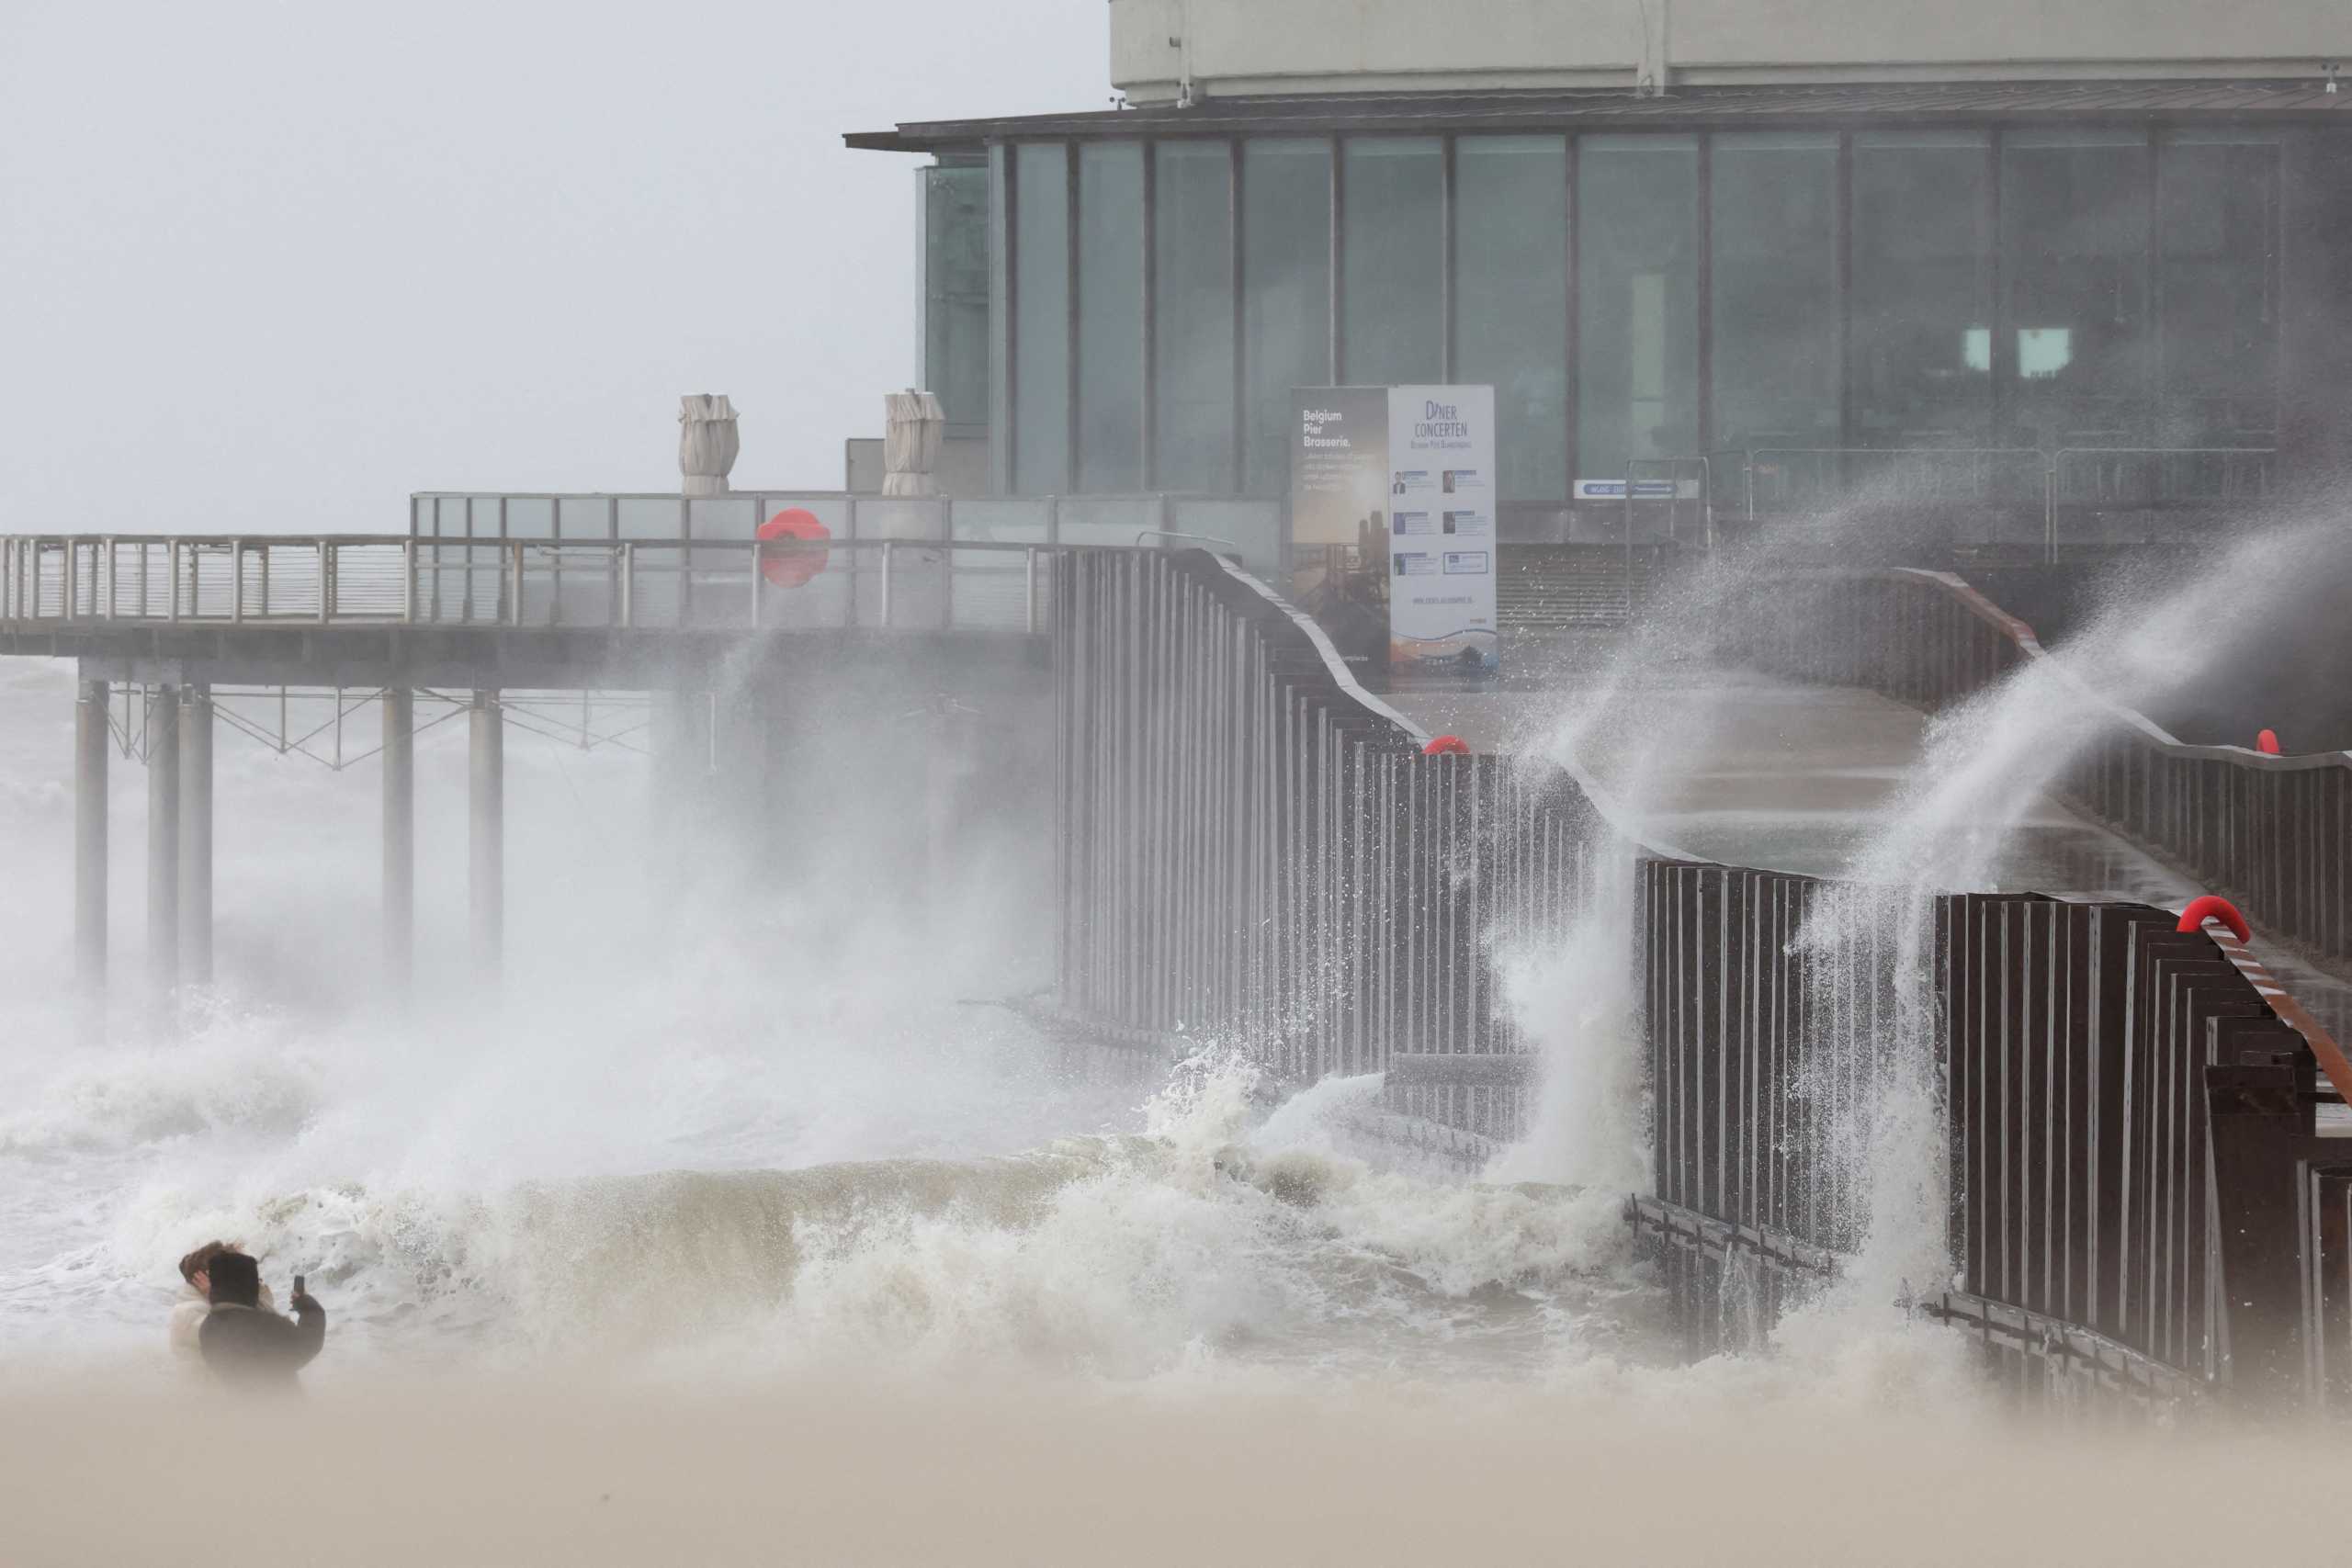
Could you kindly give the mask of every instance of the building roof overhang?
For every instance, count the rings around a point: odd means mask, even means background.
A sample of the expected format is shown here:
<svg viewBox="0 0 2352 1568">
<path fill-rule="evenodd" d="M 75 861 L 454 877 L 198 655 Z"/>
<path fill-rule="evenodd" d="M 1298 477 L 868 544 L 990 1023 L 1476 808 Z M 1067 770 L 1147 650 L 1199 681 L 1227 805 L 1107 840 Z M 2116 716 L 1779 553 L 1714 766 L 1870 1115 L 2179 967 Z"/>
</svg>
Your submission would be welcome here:
<svg viewBox="0 0 2352 1568">
<path fill-rule="evenodd" d="M 2352 90 L 2331 93 L 2322 82 L 2242 80 L 1974 82 L 1687 87 L 1647 96 L 1620 91 L 1503 91 L 1477 94 L 1361 95 L 1210 99 L 1195 104 L 1007 118 L 903 123 L 892 130 L 845 134 L 851 148 L 907 152 L 966 150 L 1011 140 L 1372 133 L 1500 132 L 1577 129 L 1662 130 L 1774 127 L 1845 129 L 1894 119 L 1908 124 L 2032 121 L 2192 122 L 2223 120 L 2352 122 Z"/>
</svg>

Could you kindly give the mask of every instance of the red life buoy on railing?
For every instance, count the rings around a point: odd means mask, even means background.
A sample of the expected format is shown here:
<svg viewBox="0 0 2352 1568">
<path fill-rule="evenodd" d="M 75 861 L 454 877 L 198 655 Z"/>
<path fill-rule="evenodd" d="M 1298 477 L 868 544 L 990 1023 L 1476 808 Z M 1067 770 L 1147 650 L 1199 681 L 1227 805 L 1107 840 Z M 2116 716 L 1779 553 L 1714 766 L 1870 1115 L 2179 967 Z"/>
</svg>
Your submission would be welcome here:
<svg viewBox="0 0 2352 1568">
<path fill-rule="evenodd" d="M 1423 749 L 1423 754 L 1430 756 L 1446 755 L 1471 755 L 1471 748 L 1459 738 L 1452 735 L 1442 735 L 1429 741 Z"/>
<path fill-rule="evenodd" d="M 2256 739 L 2256 749 L 2265 754 L 2275 755 L 2280 754 L 2280 746 L 2275 731 L 2267 728 L 2260 730 Z"/>
<path fill-rule="evenodd" d="M 2246 921 L 2233 905 L 2218 896 L 2205 895 L 2193 899 L 2184 909 L 2176 929 L 2178 933 L 2199 932 L 2207 919 L 2219 919 L 2241 943 L 2250 940 L 2250 931 Z"/>
<path fill-rule="evenodd" d="M 826 568 L 831 552 L 820 549 L 793 550 L 787 544 L 784 548 L 761 550 L 760 570 L 766 581 L 780 587 L 796 588 L 806 584 Z M 784 508 L 755 530 L 760 541 L 791 540 L 819 542 L 831 539 L 830 531 L 815 514 L 804 508 Z"/>
</svg>

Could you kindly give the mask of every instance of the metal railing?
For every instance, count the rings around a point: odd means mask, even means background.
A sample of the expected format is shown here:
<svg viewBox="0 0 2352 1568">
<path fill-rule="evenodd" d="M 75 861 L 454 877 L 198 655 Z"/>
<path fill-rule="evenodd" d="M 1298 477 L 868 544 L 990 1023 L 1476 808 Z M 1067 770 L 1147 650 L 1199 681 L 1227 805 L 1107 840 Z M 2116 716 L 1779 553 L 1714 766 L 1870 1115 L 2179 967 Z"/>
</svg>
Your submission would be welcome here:
<svg viewBox="0 0 2352 1568">
<path fill-rule="evenodd" d="M 1736 468 L 1748 525 L 1775 514 L 1826 514 L 1859 505 L 1916 515 L 1925 525 L 1949 528 L 1956 508 L 1973 513 L 1984 525 L 1977 535 L 1953 543 L 2039 547 L 2045 560 L 2056 561 L 2066 544 L 2155 543 L 2167 536 L 2157 525 L 2168 511 L 2201 513 L 2213 507 L 2259 504 L 2276 493 L 2276 449 L 2269 447 L 1766 447 L 1658 462 L 1704 464 L 1708 539 L 1715 537 L 1717 468 Z M 2131 523 L 2080 527 L 2075 538 L 2064 537 L 2061 518 L 2068 512 L 2130 517 Z"/>
<path fill-rule="evenodd" d="M 2061 545 L 2060 508 L 2067 506 L 2101 514 L 2121 513 L 2138 524 L 2122 531 L 2136 536 L 2128 542 L 2114 529 L 2104 530 L 2099 539 L 2076 538 L 2075 543 L 2161 542 L 2158 524 L 2169 510 L 2259 503 L 2274 494 L 2276 449 L 2245 447 L 2151 448 L 2134 447 L 2080 447 L 2060 449 L 2051 454 L 2045 488 L 2046 558 L 2056 561 Z"/>
<path fill-rule="evenodd" d="M 1134 546 L 878 538 L 820 540 L 469 540 L 397 536 L 233 539 L 112 536 L 97 537 L 0 536 L 0 624 L 25 628 L 95 628 L 130 624 L 188 626 L 451 626 L 579 630 L 861 629 L 1039 632 L 1056 563 L 1076 551 L 1135 549 Z"/>
<path fill-rule="evenodd" d="M 1265 577 L 1278 575 L 1285 566 L 1284 503 L 1278 500 L 1159 492 L 1055 496 L 900 497 L 798 490 L 741 490 L 719 496 L 689 496 L 675 492 L 418 492 L 410 498 L 410 533 L 429 538 L 602 544 L 627 540 L 704 543 L 750 539 L 760 525 L 786 508 L 808 512 L 836 539 L 1094 546 L 1132 543 L 1140 531 L 1216 538 L 1243 558 L 1243 565 Z"/>
<path fill-rule="evenodd" d="M 1638 861 L 1634 937 L 1648 1055 L 1654 1191 L 1628 1201 L 1628 1218 L 1657 1246 L 1693 1354 L 1761 1340 L 1774 1314 L 1837 1272 L 1865 1239 L 1875 1212 L 1871 1149 L 1898 1090 L 1928 1083 L 1944 1111 L 1957 1278 L 1911 1280 L 1912 1305 L 1974 1333 L 2001 1373 L 2053 1392 L 2352 1398 L 2352 1247 L 2334 1218 L 2352 1204 L 2352 1146 L 2316 1136 L 2316 1102 L 2352 1091 L 2352 1065 L 2241 948 L 2140 905 L 2068 905 L 2035 896 L 1941 896 L 1909 916 L 1883 892 L 1647 852 Z M 1527 774 L 1493 757 L 1421 755 L 1411 727 L 1356 686 L 1314 626 L 1231 568 L 1195 554 L 1092 556 L 1070 562 L 1055 593 L 1060 1005 L 1124 1038 L 1234 1044 L 1291 1080 L 1384 1071 L 1388 1105 L 1492 1137 L 1522 1133 L 1524 1043 L 1498 1000 L 1497 948 L 1553 943 L 1594 898 L 1597 857 L 1624 850 L 1572 780 Z M 1825 597 L 1793 602 L 1789 641 L 1763 651 L 1843 680 L 1873 660 L 1882 687 L 1932 704 L 1963 694 L 2028 653 L 1930 573 L 1815 578 Z M 1886 614 L 1885 592 L 1919 608 Z"/>
<path fill-rule="evenodd" d="M 1748 518 L 1752 521 L 1767 512 L 1820 508 L 1860 499 L 1894 503 L 2039 504 L 2044 496 L 2045 454 L 2034 447 L 1895 446 L 1892 447 L 1760 447 L 1746 452 L 1744 465 Z"/>
<path fill-rule="evenodd" d="M 1291 1079 L 1380 1071 L 1398 1054 L 1485 1055 L 1523 1049 L 1490 968 L 1488 945 L 1557 931 L 1584 896 L 1589 807 L 1565 775 L 1538 778 L 1492 756 L 1425 756 L 1410 726 L 1358 687 L 1316 626 L 1234 568 L 1206 554 L 1136 552 L 1073 558 L 1055 581 L 1060 1005 L 1091 1023 L 1152 1038 L 1226 1042 Z M 1517 1099 L 1494 1093 L 1453 1108 L 1468 1132 L 1513 1133 Z"/>
<path fill-rule="evenodd" d="M 1636 540 L 1639 509 L 1645 505 L 1664 510 L 1665 525 L 1662 535 L 1654 532 L 1650 537 L 1676 544 L 1690 542 L 1713 547 L 1713 458 L 1703 457 L 1630 459 L 1625 469 L 1623 529 L 1629 553 Z M 1683 522 L 1685 502 L 1690 502 L 1698 537 L 1686 541 Z M 1695 479 L 1693 494 L 1684 495 L 1685 481 Z"/>
<path fill-rule="evenodd" d="M 2174 915 L 2134 904 L 2069 904 L 2032 895 L 1950 895 L 1933 900 L 1929 966 L 1907 975 L 1889 920 L 1831 920 L 1827 942 L 1810 924 L 1832 900 L 1872 895 L 1786 874 L 1661 859 L 1640 866 L 1641 943 L 1653 1102 L 1654 1197 L 1634 1201 L 1627 1217 L 1669 1257 L 1668 1280 L 1694 1354 L 1741 1348 L 1856 1249 L 1869 1220 L 1864 1150 L 1890 1084 L 1926 1069 L 1945 1113 L 1954 1280 L 1910 1280 L 1917 1307 L 1974 1331 L 1995 1368 L 2041 1392 L 2098 1390 L 2159 1398 L 2210 1391 L 2265 1399 L 2352 1403 L 2352 1302 L 2343 1291 L 2352 1244 L 2333 1220 L 2352 1183 L 2352 1144 L 2316 1136 L 2319 1052 L 2333 1042 L 2280 1014 L 2275 983 L 2236 942 L 2177 930 Z M 1924 989 L 1926 1004 L 1897 1012 L 1904 987 Z M 1899 1016 L 1933 1034 L 1904 1039 Z"/>
<path fill-rule="evenodd" d="M 2352 1091 L 2352 1065 L 2244 950 L 2140 905 L 2068 905 L 2035 896 L 1940 896 L 1909 915 L 1883 892 L 1674 857 L 1661 848 L 1638 861 L 1634 939 L 1648 1055 L 1654 1192 L 1629 1200 L 1627 1216 L 1657 1246 L 1693 1354 L 1760 1340 L 1783 1305 L 1817 1288 L 1863 1243 L 1875 1212 L 1871 1149 L 1898 1090 L 1928 1084 L 1944 1111 L 1957 1278 L 1909 1281 L 1913 1306 L 1974 1333 L 2001 1373 L 2053 1391 L 2352 1399 L 2352 1246 L 2336 1221 L 2352 1204 L 2352 1145 L 2316 1136 L 2316 1103 Z M 1575 782 L 1479 756 L 1424 756 L 1411 726 L 1356 685 L 1315 626 L 1227 564 L 1195 552 L 1094 554 L 1069 560 L 1055 585 L 1059 1005 L 1128 1043 L 1229 1044 L 1293 1081 L 1383 1071 L 1388 1106 L 1492 1138 L 1524 1133 L 1525 1043 L 1498 995 L 1498 950 L 1553 946 L 1595 899 L 1599 857 L 1626 851 Z M 1771 651 L 1841 673 L 1874 659 L 1886 688 L 1937 702 L 1981 686 L 2025 648 L 1978 637 L 1948 580 L 1919 572 L 1839 576 L 1786 620 L 1805 634 Z M 1885 614 L 1849 582 L 1889 584 L 1928 608 L 1917 621 Z"/>
<path fill-rule="evenodd" d="M 2059 781 L 2058 793 L 2083 812 L 2187 870 L 2209 888 L 2237 900 L 2256 923 L 2328 959 L 2352 960 L 2352 752 L 2278 757 L 2235 747 L 2186 745 L 2143 716 L 2086 693 L 2086 700 L 2110 716 L 2098 737 Z M 1864 686 L 1931 711 L 1965 697 L 2027 662 L 2047 657 L 2031 631 L 1954 575 L 1900 569 L 1775 579 L 1776 612 L 1743 633 L 1742 654 L 1758 667 L 1802 680 Z"/>
</svg>

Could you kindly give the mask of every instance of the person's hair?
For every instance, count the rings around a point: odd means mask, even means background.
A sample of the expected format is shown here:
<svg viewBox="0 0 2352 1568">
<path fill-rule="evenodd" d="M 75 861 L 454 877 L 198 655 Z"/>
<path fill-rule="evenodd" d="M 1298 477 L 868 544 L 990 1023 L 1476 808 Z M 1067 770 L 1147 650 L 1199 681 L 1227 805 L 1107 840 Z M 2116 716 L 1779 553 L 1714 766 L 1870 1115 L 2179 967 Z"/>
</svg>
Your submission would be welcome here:
<svg viewBox="0 0 2352 1568">
<path fill-rule="evenodd" d="M 252 1258 L 232 1250 L 224 1250 L 212 1257 L 209 1269 L 209 1300 L 215 1304 L 258 1305 L 260 1286 L 258 1265 Z"/>
<path fill-rule="evenodd" d="M 196 1273 L 209 1270 L 210 1263 L 220 1255 L 237 1250 L 232 1245 L 219 1240 L 214 1240 L 206 1243 L 184 1256 L 179 1262 L 179 1269 L 185 1281 L 193 1284 Z"/>
</svg>

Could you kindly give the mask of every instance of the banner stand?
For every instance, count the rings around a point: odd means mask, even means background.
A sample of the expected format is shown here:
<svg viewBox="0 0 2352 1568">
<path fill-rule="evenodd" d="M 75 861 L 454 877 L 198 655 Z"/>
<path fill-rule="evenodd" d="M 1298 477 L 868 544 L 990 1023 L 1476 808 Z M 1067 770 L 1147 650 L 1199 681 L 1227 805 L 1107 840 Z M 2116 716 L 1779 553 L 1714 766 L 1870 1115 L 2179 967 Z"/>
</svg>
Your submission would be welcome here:
<svg viewBox="0 0 2352 1568">
<path fill-rule="evenodd" d="M 1491 386 L 1301 389 L 1295 391 L 1290 513 L 1291 597 L 1321 623 L 1349 664 L 1377 678 L 1452 684 L 1491 680 L 1499 673 L 1497 579 L 1494 399 Z"/>
</svg>

